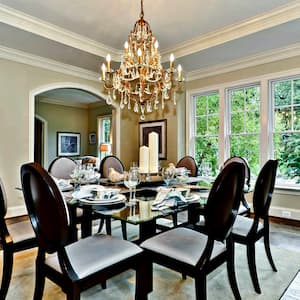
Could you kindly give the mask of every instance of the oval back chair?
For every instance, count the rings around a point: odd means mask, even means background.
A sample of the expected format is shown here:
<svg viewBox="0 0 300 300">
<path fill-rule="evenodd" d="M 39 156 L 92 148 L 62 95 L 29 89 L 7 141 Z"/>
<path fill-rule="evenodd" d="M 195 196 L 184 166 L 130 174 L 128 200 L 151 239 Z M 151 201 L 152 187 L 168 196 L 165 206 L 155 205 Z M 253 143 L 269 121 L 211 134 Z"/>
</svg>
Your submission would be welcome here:
<svg viewBox="0 0 300 300">
<path fill-rule="evenodd" d="M 67 299 L 80 299 L 80 292 L 100 283 L 104 283 L 108 278 L 132 268 L 136 270 L 136 299 L 146 299 L 151 287 L 148 283 L 147 274 L 142 263 L 143 253 L 141 249 L 136 245 L 132 243 L 106 235 L 99 234 L 85 238 L 68 245 L 69 221 L 68 208 L 56 184 L 49 174 L 37 163 L 24 164 L 21 168 L 21 181 L 26 204 L 33 227 L 37 237 L 38 245 L 38 254 L 36 260 L 36 281 L 35 286 L 34 299 L 42 299 L 45 282 L 46 277 L 61 287 L 63 291 L 67 294 Z M 144 276 L 142 279 L 140 275 Z"/>
<path fill-rule="evenodd" d="M 186 169 L 190 170 L 190 172 L 189 176 L 192 177 L 196 177 L 198 173 L 198 168 L 197 164 L 195 160 L 192 156 L 184 156 L 177 162 L 176 167 L 177 168 L 181 167 L 185 167 Z"/>
<path fill-rule="evenodd" d="M 104 157 L 100 163 L 100 166 L 99 171 L 101 175 L 101 177 L 106 178 L 108 178 L 109 174 L 109 168 L 112 168 L 116 170 L 117 172 L 122 173 L 124 172 L 124 166 L 122 162 L 121 162 L 119 158 L 113 155 L 109 155 L 109 156 Z"/>
<path fill-rule="evenodd" d="M 5 299 L 7 294 L 11 278 L 13 267 L 13 257 L 14 253 L 36 247 L 37 243 L 33 229 L 29 220 L 22 221 L 10 224 L 6 222 L 5 218 L 7 211 L 7 199 L 3 183 L 0 177 L 0 241 L 3 251 L 2 280 L 1 282 L 0 299 Z"/>
<path fill-rule="evenodd" d="M 57 178 L 62 179 L 71 179 L 70 175 L 74 170 L 76 166 L 76 162 L 72 159 L 68 157 L 57 157 L 57 158 L 53 160 L 49 166 L 48 171 L 51 175 Z"/>
<path fill-rule="evenodd" d="M 274 272 L 277 271 L 271 254 L 269 236 L 269 210 L 270 206 L 275 183 L 277 167 L 278 163 L 277 160 L 268 160 L 260 171 L 256 181 L 253 196 L 254 219 L 252 219 L 242 216 L 238 216 L 234 224 L 233 231 L 233 238 L 235 242 L 243 244 L 247 246 L 247 252 L 248 264 L 253 285 L 256 292 L 261 294 L 261 290 L 258 281 L 255 258 L 255 243 L 263 237 L 266 254 L 270 264 Z"/>
<path fill-rule="evenodd" d="M 238 208 L 243 191 L 244 179 L 244 167 L 242 163 L 233 162 L 227 166 L 222 170 L 213 184 L 207 203 L 206 210 L 205 234 L 189 228 L 178 227 L 159 234 L 143 242 L 140 246 L 145 249 L 148 264 L 156 263 L 172 269 L 181 273 L 195 278 L 196 300 L 206 300 L 206 278 L 208 274 L 227 261 L 227 270 L 230 283 L 235 299 L 241 299 L 236 280 L 234 266 L 234 249 L 231 234 L 232 227 L 236 217 Z M 226 240 L 227 246 L 223 245 Z"/>
<path fill-rule="evenodd" d="M 247 192 L 250 190 L 250 186 L 251 174 L 250 167 L 246 159 L 242 157 L 237 156 L 233 156 L 233 157 L 228 158 L 224 163 L 222 167 L 223 168 L 232 162 L 237 162 L 242 163 L 245 167 L 245 184 L 244 191 Z M 243 196 L 241 201 L 242 205 L 239 208 L 238 214 L 241 215 L 250 216 L 250 207 L 245 197 Z"/>
</svg>

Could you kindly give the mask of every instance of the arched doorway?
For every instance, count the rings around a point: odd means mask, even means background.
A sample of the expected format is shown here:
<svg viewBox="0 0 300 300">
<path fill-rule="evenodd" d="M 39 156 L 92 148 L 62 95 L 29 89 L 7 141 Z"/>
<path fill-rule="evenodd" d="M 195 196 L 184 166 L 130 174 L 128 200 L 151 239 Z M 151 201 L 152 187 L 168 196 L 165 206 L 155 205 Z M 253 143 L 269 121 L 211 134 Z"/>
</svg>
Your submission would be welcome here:
<svg viewBox="0 0 300 300">
<path fill-rule="evenodd" d="M 43 86 L 31 91 L 30 96 L 30 107 L 29 118 L 30 122 L 29 127 L 29 146 L 30 160 L 34 160 L 35 144 L 35 100 L 37 96 L 48 91 L 59 89 L 75 89 L 83 91 L 95 95 L 101 99 L 104 99 L 105 96 L 98 91 L 98 90 L 94 88 L 89 86 L 76 83 L 71 83 L 61 83 L 51 84 Z M 114 151 L 115 155 L 120 156 L 120 110 L 118 106 L 113 106 L 112 121 L 114 129 L 113 144 L 114 142 Z M 47 162 L 44 158 L 44 164 L 47 164 Z"/>
</svg>

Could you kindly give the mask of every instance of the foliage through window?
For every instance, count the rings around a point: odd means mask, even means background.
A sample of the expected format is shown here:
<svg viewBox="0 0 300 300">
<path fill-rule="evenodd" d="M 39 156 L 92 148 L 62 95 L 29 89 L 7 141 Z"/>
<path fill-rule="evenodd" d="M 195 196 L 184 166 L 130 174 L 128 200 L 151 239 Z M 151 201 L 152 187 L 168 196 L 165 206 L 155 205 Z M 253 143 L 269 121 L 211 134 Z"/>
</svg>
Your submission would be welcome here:
<svg viewBox="0 0 300 300">
<path fill-rule="evenodd" d="M 252 174 L 257 175 L 259 171 L 259 155 L 260 151 L 259 147 L 260 127 L 260 87 L 256 85 L 256 86 L 241 87 L 228 90 L 228 97 L 230 113 L 229 124 L 230 131 L 229 135 L 230 149 L 230 156 L 240 156 L 244 158 L 248 161 Z"/>
<path fill-rule="evenodd" d="M 212 166 L 212 171 L 214 175 L 218 169 L 218 145 L 219 123 L 219 94 L 215 92 L 211 92 L 213 93 L 198 95 L 194 97 L 195 111 L 195 157 L 200 166 L 205 162 L 210 162 Z"/>
<path fill-rule="evenodd" d="M 278 184 L 300 184 L 300 78 L 294 78 L 296 79 L 281 80 L 273 81 L 271 85 L 272 89 L 273 109 L 273 139 L 274 157 L 279 160 L 279 165 L 277 177 L 278 179 Z"/>
</svg>

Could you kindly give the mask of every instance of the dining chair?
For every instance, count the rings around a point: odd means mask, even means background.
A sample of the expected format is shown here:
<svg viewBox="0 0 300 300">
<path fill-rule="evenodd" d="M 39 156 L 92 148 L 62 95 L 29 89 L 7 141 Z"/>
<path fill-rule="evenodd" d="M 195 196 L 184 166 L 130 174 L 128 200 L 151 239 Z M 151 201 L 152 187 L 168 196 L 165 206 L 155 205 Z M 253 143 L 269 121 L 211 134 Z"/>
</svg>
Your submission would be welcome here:
<svg viewBox="0 0 300 300">
<path fill-rule="evenodd" d="M 120 173 L 124 173 L 124 166 L 120 159 L 117 157 L 113 155 L 108 155 L 101 160 L 100 164 L 99 171 L 101 175 L 101 178 L 108 178 L 109 176 L 109 169 L 112 168 L 116 171 Z M 98 232 L 101 232 L 105 222 L 106 228 L 106 232 L 107 234 L 111 234 L 111 218 L 109 214 L 104 217 L 100 217 L 100 222 Z M 121 227 L 123 239 L 127 240 L 127 229 L 126 222 L 122 221 L 121 222 Z"/>
<path fill-rule="evenodd" d="M 277 272 L 277 270 L 272 257 L 270 248 L 269 231 L 269 209 L 274 188 L 277 168 L 278 163 L 277 160 L 268 160 L 261 170 L 257 178 L 254 189 L 253 200 L 254 217 L 253 219 L 243 216 L 238 215 L 233 227 L 232 234 L 234 242 L 246 245 L 247 249 L 247 254 L 248 264 L 253 285 L 256 292 L 261 293 L 260 287 L 257 274 L 255 258 L 255 243 L 262 238 L 264 239 L 264 244 L 267 257 L 274 272 Z"/>
<path fill-rule="evenodd" d="M 197 164 L 195 160 L 192 156 L 184 156 L 177 162 L 176 167 L 177 168 L 184 167 L 190 171 L 189 176 L 192 177 L 196 177 L 198 173 L 198 168 Z"/>
<path fill-rule="evenodd" d="M 67 299 L 80 300 L 80 293 L 85 290 L 100 283 L 105 285 L 106 280 L 129 269 L 136 269 L 136 299 L 146 299 L 148 294 L 152 288 L 146 275 L 150 272 L 145 270 L 145 265 L 143 264 L 144 254 L 141 248 L 131 242 L 118 239 L 108 235 L 99 234 L 93 235 L 70 244 L 68 244 L 69 222 L 68 209 L 60 191 L 51 176 L 37 163 L 28 163 L 21 166 L 21 181 L 26 205 L 32 225 L 36 235 L 38 244 L 38 252 L 36 260 L 36 268 L 34 300 L 42 299 L 45 282 L 46 277 L 62 288 L 67 295 Z"/>
<path fill-rule="evenodd" d="M 116 172 L 123 173 L 124 171 L 124 166 L 120 159 L 117 157 L 113 155 L 108 155 L 101 160 L 99 170 L 100 173 L 102 178 L 108 178 L 109 176 L 109 170 L 110 168 L 114 168 Z"/>
<path fill-rule="evenodd" d="M 29 220 L 22 221 L 15 223 L 9 224 L 5 219 L 7 211 L 7 199 L 3 183 L 0 177 L 0 236 L 1 238 L 0 243 L 2 247 L 3 251 L 2 277 L 0 295 L 0 299 L 5 299 L 7 294 L 11 278 L 13 266 L 13 257 L 15 252 L 17 252 L 33 248 L 37 246 L 36 237 Z"/>
<path fill-rule="evenodd" d="M 223 163 L 222 168 L 231 163 L 232 162 L 239 162 L 245 165 L 245 182 L 244 191 L 247 192 L 250 190 L 250 186 L 251 174 L 250 167 L 246 159 L 242 157 L 238 156 L 233 156 L 229 158 Z M 250 207 L 244 195 L 242 198 L 241 204 L 239 208 L 238 213 L 240 215 L 250 216 Z"/>
<path fill-rule="evenodd" d="M 195 279 L 195 285 L 196 299 L 202 300 L 206 299 L 206 278 L 208 274 L 224 263 L 227 262 L 227 271 L 229 280 L 235 299 L 241 299 L 236 280 L 234 264 L 234 248 L 231 233 L 232 226 L 236 217 L 240 200 L 242 196 L 244 181 L 244 167 L 241 163 L 234 162 L 223 169 L 217 177 L 210 192 L 206 207 L 205 234 L 189 228 L 179 227 L 170 230 L 157 235 L 141 243 L 141 247 L 145 250 L 147 260 L 145 262 L 151 270 L 152 263 L 156 263 L 172 269 Z"/>
<path fill-rule="evenodd" d="M 71 179 L 71 175 L 77 165 L 75 161 L 71 158 L 67 157 L 56 157 L 50 164 L 48 168 L 49 175 L 50 174 L 57 179 L 63 179 L 67 180 Z M 77 224 L 82 224 L 84 216 L 83 215 L 83 211 L 80 207 L 76 209 L 76 215 L 75 213 L 76 219 L 73 221 Z M 93 218 L 94 220 L 94 215 Z"/>
<path fill-rule="evenodd" d="M 59 179 L 71 179 L 71 176 L 70 176 L 76 167 L 77 166 L 76 162 L 72 159 L 68 157 L 57 157 L 51 162 L 49 166 L 48 171 L 51 175 Z"/>
</svg>

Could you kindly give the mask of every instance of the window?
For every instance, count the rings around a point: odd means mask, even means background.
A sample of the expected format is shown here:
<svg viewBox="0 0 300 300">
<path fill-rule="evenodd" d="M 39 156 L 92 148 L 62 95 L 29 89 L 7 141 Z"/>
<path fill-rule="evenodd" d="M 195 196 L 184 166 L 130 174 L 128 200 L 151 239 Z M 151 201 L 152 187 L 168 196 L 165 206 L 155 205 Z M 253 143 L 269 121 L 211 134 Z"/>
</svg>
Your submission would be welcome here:
<svg viewBox="0 0 300 300">
<path fill-rule="evenodd" d="M 300 78 L 271 81 L 271 88 L 273 107 L 273 157 L 279 160 L 279 165 L 277 175 L 277 184 L 283 185 L 290 184 L 300 184 Z"/>
<path fill-rule="evenodd" d="M 300 190 L 300 74 L 284 73 L 284 77 L 279 77 L 277 72 L 276 78 L 272 75 L 249 79 L 228 83 L 223 83 L 219 86 L 210 87 L 214 92 L 203 91 L 188 91 L 190 102 L 189 111 L 190 109 L 188 144 L 189 154 L 195 157 L 198 163 L 209 162 L 213 165 L 213 174 L 218 173 L 218 166 L 231 156 L 242 156 L 249 162 L 253 183 L 263 164 L 269 159 L 277 159 L 279 163 L 277 173 L 276 186 L 281 188 L 294 189 Z"/>
<path fill-rule="evenodd" d="M 107 116 L 103 116 L 98 118 L 98 140 L 100 141 L 99 146 L 102 144 L 106 144 L 107 146 L 101 148 L 106 150 L 102 153 L 101 151 L 100 153 L 100 158 L 102 158 L 110 154 L 111 152 L 112 141 L 111 134 L 111 125 L 112 119 L 111 115 Z"/>
<path fill-rule="evenodd" d="M 194 140 L 195 142 L 195 158 L 200 166 L 205 162 L 211 163 L 213 175 L 218 169 L 218 146 L 219 124 L 219 94 L 216 92 L 211 92 L 211 93 L 194 96 L 195 124 Z"/>
<path fill-rule="evenodd" d="M 231 89 L 228 90 L 228 106 L 230 113 L 229 112 L 228 125 L 229 131 L 228 135 L 230 148 L 230 156 L 240 156 L 247 159 L 252 173 L 254 176 L 258 175 L 260 167 L 259 163 L 260 143 L 259 145 L 260 131 L 260 87 L 256 85 L 254 86 L 248 86 Z"/>
</svg>

